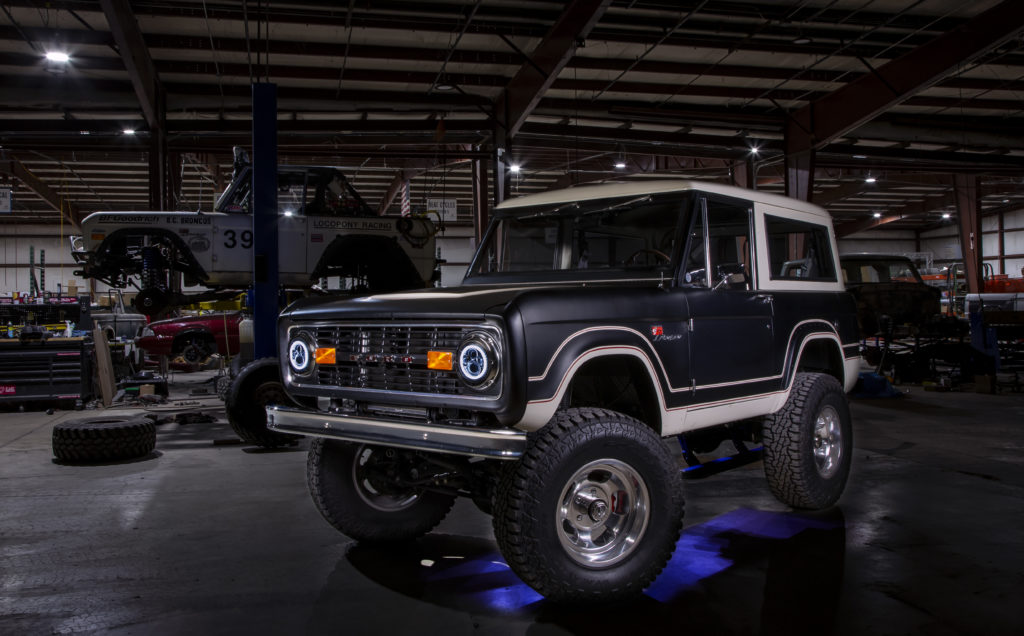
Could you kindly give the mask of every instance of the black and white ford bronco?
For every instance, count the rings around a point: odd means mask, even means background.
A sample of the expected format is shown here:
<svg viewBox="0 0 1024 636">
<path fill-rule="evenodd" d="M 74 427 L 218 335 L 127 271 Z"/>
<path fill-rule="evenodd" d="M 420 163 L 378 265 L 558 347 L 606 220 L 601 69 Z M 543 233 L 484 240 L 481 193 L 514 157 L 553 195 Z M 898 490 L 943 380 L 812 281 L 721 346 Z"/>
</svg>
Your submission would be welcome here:
<svg viewBox="0 0 1024 636">
<path fill-rule="evenodd" d="M 307 464 L 308 486 L 325 520 L 354 540 L 405 541 L 430 531 L 449 511 L 456 496 L 467 496 L 492 515 L 496 539 L 509 566 L 528 584 L 549 598 L 568 600 L 616 598 L 638 592 L 651 583 L 666 564 L 680 536 L 683 512 L 681 461 L 663 438 L 678 436 L 688 462 L 730 439 L 742 450 L 747 442 L 762 444 L 766 478 L 775 497 L 792 507 L 816 509 L 833 505 L 845 488 L 852 450 L 850 413 L 845 393 L 855 384 L 859 362 L 855 306 L 843 288 L 830 216 L 821 208 L 778 196 L 709 183 L 664 181 L 579 187 L 510 200 L 499 206 L 460 287 L 380 295 L 350 300 L 304 300 L 290 306 L 278 320 L 282 375 L 288 393 L 307 408 L 268 406 L 268 424 L 273 430 L 314 436 Z"/>
</svg>

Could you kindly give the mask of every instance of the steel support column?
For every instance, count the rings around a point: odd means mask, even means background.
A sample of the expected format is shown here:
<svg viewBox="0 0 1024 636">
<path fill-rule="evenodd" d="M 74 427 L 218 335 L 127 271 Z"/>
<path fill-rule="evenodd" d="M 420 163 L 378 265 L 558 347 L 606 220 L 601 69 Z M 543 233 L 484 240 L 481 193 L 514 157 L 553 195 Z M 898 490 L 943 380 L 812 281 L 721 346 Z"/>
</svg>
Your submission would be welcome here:
<svg viewBox="0 0 1024 636">
<path fill-rule="evenodd" d="M 1000 210 L 998 214 L 998 240 L 999 274 L 1007 274 L 1005 259 L 1005 210 Z"/>
<path fill-rule="evenodd" d="M 257 83 L 252 86 L 253 117 L 252 124 L 253 164 L 251 189 L 253 210 L 253 271 L 254 355 L 256 359 L 275 356 L 277 352 L 276 341 L 276 322 L 279 311 L 279 276 L 277 190 L 277 86 L 271 83 Z"/>
<path fill-rule="evenodd" d="M 756 182 L 753 161 L 749 159 L 734 162 L 730 167 L 730 176 L 733 185 L 748 189 L 756 189 Z"/>
<path fill-rule="evenodd" d="M 804 201 L 811 202 L 815 165 L 815 153 L 812 149 L 791 154 L 787 153 L 785 159 L 785 187 L 787 196 Z M 791 143 L 787 138 L 787 149 Z"/>
<path fill-rule="evenodd" d="M 954 174 L 954 187 L 957 210 L 960 239 L 966 275 L 968 293 L 980 293 L 983 287 L 982 242 L 978 177 L 965 174 Z"/>
<path fill-rule="evenodd" d="M 496 148 L 492 160 L 494 183 L 492 191 L 493 197 L 493 202 L 495 206 L 499 204 L 504 200 L 506 193 L 506 174 L 505 176 L 506 167 L 505 158 L 506 156 L 501 148 Z"/>
<path fill-rule="evenodd" d="M 488 211 L 489 207 L 488 196 L 488 167 L 485 161 L 480 159 L 474 159 L 472 171 L 473 201 L 473 217 L 475 244 L 479 245 L 489 220 Z"/>
<path fill-rule="evenodd" d="M 150 127 L 149 162 L 149 204 L 151 210 L 165 210 L 172 209 L 168 202 L 172 199 L 170 195 L 167 139 L 163 124 L 165 120 L 165 112 L 163 106 L 163 100 L 159 98 L 157 108 L 159 120 L 157 124 Z"/>
</svg>

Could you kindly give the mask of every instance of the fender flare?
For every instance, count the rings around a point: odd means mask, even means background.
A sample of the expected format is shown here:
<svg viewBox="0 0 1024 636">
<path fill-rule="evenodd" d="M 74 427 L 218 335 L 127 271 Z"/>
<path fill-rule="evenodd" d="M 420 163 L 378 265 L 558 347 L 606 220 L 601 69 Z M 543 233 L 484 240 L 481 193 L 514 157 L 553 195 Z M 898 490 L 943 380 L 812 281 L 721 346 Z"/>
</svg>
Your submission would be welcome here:
<svg viewBox="0 0 1024 636">
<path fill-rule="evenodd" d="M 792 330 L 787 346 L 785 359 L 782 371 L 782 387 L 786 392 L 790 389 L 795 378 L 797 370 L 805 349 L 808 343 L 818 341 L 827 341 L 833 343 L 840 365 L 839 371 L 841 375 L 838 379 L 840 384 L 844 384 L 846 370 L 843 364 L 845 357 L 843 351 L 843 343 L 836 328 L 830 323 L 822 319 L 810 319 L 800 323 Z"/>
<path fill-rule="evenodd" d="M 562 397 L 577 373 L 584 365 L 598 358 L 612 356 L 626 356 L 636 359 L 645 370 L 658 401 L 657 409 L 661 414 L 668 408 L 666 394 L 691 390 L 689 385 L 674 388 L 667 383 L 669 375 L 661 358 L 647 339 L 640 332 L 628 327 L 610 325 L 585 328 L 566 337 L 549 359 L 542 374 L 527 377 L 527 405 L 535 410 L 543 404 L 557 403 Z"/>
</svg>

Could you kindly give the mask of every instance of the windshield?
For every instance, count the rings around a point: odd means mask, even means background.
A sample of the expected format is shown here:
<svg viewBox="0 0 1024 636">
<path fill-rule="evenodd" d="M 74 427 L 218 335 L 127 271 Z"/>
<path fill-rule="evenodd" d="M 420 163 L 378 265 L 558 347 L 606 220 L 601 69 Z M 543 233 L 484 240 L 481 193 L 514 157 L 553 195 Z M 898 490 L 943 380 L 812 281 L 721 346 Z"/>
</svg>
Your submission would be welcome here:
<svg viewBox="0 0 1024 636">
<path fill-rule="evenodd" d="M 499 216 L 490 229 L 469 270 L 467 277 L 529 272 L 617 271 L 631 273 L 652 273 L 667 270 L 675 257 L 681 219 L 689 208 L 690 194 L 678 193 L 621 197 L 554 204 L 518 209 L 506 216 Z"/>
<path fill-rule="evenodd" d="M 910 282 L 922 283 L 923 282 L 912 262 L 901 259 L 882 259 L 873 260 L 848 260 L 841 263 L 845 283 L 849 284 L 868 283 Z"/>
<path fill-rule="evenodd" d="M 277 208 L 280 214 L 315 216 L 367 216 L 373 213 L 339 172 L 332 169 L 312 167 L 291 167 L 278 171 Z M 250 213 L 251 170 L 246 169 L 238 180 L 232 184 L 217 203 L 217 211 L 231 213 Z"/>
</svg>

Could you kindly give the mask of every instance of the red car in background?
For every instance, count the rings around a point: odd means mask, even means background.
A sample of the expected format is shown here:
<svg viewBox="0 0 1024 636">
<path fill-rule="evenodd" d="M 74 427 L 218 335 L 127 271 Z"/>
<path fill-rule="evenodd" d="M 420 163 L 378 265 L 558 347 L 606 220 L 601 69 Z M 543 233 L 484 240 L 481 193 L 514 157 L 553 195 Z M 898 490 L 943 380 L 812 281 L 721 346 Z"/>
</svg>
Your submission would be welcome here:
<svg viewBox="0 0 1024 636">
<path fill-rule="evenodd" d="M 134 343 L 149 356 L 167 356 L 172 360 L 180 357 L 191 366 L 198 365 L 215 353 L 234 356 L 239 354 L 239 325 L 245 315 L 240 312 L 219 312 L 195 316 L 176 317 L 153 322 L 141 329 Z"/>
</svg>

